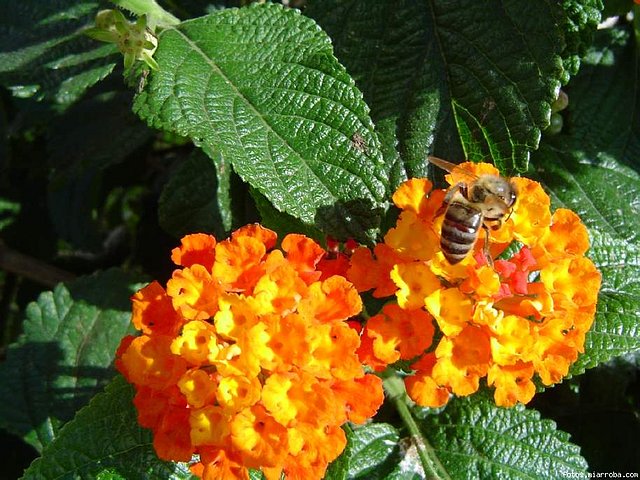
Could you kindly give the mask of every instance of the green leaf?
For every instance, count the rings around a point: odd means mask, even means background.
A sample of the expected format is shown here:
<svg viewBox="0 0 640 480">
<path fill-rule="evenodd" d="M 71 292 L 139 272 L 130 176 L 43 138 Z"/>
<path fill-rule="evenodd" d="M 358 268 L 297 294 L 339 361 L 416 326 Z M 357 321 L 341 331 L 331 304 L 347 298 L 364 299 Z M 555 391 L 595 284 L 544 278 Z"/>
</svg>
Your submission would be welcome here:
<svg viewBox="0 0 640 480">
<path fill-rule="evenodd" d="M 243 9 L 228 9 L 166 29 L 159 35 L 159 46 L 154 56 L 161 68 L 151 73 L 147 88 L 136 98 L 134 109 L 154 127 L 174 131 L 223 154 L 242 178 L 268 198 L 275 207 L 309 224 L 317 224 L 326 232 L 338 237 L 350 236 L 364 238 L 375 234 L 386 195 L 387 169 L 382 159 L 379 143 L 360 92 L 333 55 L 330 39 L 310 20 L 295 10 L 272 4 L 257 4 Z"/>
<path fill-rule="evenodd" d="M 44 480 L 64 478 L 125 478 L 129 480 L 154 478 L 163 479 L 194 479 L 185 465 L 161 461 L 156 456 L 152 446 L 151 432 L 140 427 L 137 423 L 137 415 L 132 403 L 134 389 L 119 375 L 107 387 L 104 393 L 99 394 L 85 407 L 60 432 L 58 438 L 46 448 L 41 458 L 35 460 L 23 476 L 24 480 Z"/>
<path fill-rule="evenodd" d="M 562 14 L 555 2 L 518 0 L 481 2 L 466 0 L 444 2 L 412 1 L 323 0 L 311 3 L 307 13 L 314 17 L 334 40 L 337 55 L 354 77 L 372 111 L 372 117 L 378 128 L 387 162 L 397 164 L 396 145 L 409 176 L 427 176 L 427 151 L 452 160 L 466 158 L 477 160 L 491 156 L 502 171 L 523 171 L 527 167 L 529 152 L 537 147 L 542 129 L 549 124 L 550 105 L 556 97 L 563 71 L 561 58 L 562 34 L 555 17 Z"/>
<path fill-rule="evenodd" d="M 252 480 L 262 480 L 265 478 L 261 470 L 249 469 L 249 479 Z"/>
<path fill-rule="evenodd" d="M 77 100 L 88 88 L 105 78 L 114 69 L 116 57 L 108 58 L 116 52 L 115 46 L 104 46 L 82 35 L 82 28 L 91 25 L 99 7 L 99 1 L 81 0 L 57 0 L 42 2 L 35 0 L 5 2 L 2 7 L 4 13 L 0 18 L 0 43 L 3 47 L 0 53 L 0 83 L 60 106 L 65 107 Z"/>
<path fill-rule="evenodd" d="M 550 194 L 555 206 L 569 208 L 576 212 L 591 231 L 596 230 L 636 244 L 640 238 L 640 206 L 637 200 L 637 193 L 640 186 L 640 176 L 634 168 L 603 150 L 601 154 L 590 154 L 585 151 L 587 144 L 582 148 L 573 145 L 573 140 L 569 139 L 564 145 L 557 141 L 556 146 L 545 145 L 531 158 L 536 166 L 538 176 Z"/>
<path fill-rule="evenodd" d="M 575 210 L 589 227 L 637 244 L 640 239 L 640 206 L 637 195 L 640 188 L 640 177 L 638 170 L 640 163 L 640 99 L 637 94 L 639 68 L 632 33 L 628 27 L 600 30 L 594 46 L 585 57 L 580 74 L 573 80 L 569 94 L 569 104 L 566 114 L 571 127 L 564 133 L 549 139 L 532 158 L 542 181 L 551 192 L 555 203 Z"/>
<path fill-rule="evenodd" d="M 494 478 L 525 479 L 553 479 L 586 476 L 587 464 L 580 455 L 578 447 L 569 442 L 568 434 L 556 429 L 555 423 L 541 418 L 537 411 L 526 409 L 521 405 L 511 408 L 498 408 L 490 397 L 477 394 L 472 397 L 452 399 L 442 413 L 427 416 L 421 423 L 421 430 L 434 449 L 451 478 L 456 480 Z"/>
<path fill-rule="evenodd" d="M 632 33 L 628 27 L 623 26 L 597 32 L 596 43 L 584 59 L 582 69 L 572 82 L 569 92 L 569 106 L 566 113 L 571 126 L 567 131 L 544 142 L 542 148 L 531 157 L 541 179 L 549 191 L 555 205 L 570 208 L 578 213 L 590 230 L 592 245 L 588 254 L 602 273 L 603 281 L 594 324 L 586 339 L 585 352 L 572 367 L 572 374 L 578 374 L 618 355 L 640 350 L 640 330 L 636 322 L 640 312 L 640 286 L 638 282 L 640 261 L 640 205 L 637 192 L 640 191 L 639 157 L 640 153 L 640 105 L 637 93 L 639 68 Z"/>
<path fill-rule="evenodd" d="M 7 116 L 6 106 L 4 100 L 0 98 L 0 159 L 2 159 L 0 165 L 2 168 L 6 168 L 6 163 L 10 156 L 9 133 L 8 127 L 9 128 Z"/>
<path fill-rule="evenodd" d="M 160 225 L 164 230 L 178 238 L 186 234 L 199 232 L 212 234 L 219 238 L 224 238 L 232 227 L 231 207 L 229 194 L 231 167 L 219 153 L 213 153 L 211 157 L 206 155 L 202 150 L 196 149 L 188 159 L 177 167 L 164 187 L 159 200 L 158 216 Z"/>
<path fill-rule="evenodd" d="M 569 75 L 576 75 L 580 66 L 580 59 L 592 42 L 594 33 L 601 19 L 601 13 L 604 7 L 602 0 L 563 0 L 559 3 L 564 12 L 563 24 L 562 28 L 565 34 L 565 47 L 562 53 L 565 75 L 562 82 L 565 83 L 569 80 Z"/>
<path fill-rule="evenodd" d="M 80 175 L 89 169 L 103 169 L 120 162 L 151 139 L 152 131 L 131 112 L 132 93 L 125 91 L 105 91 L 89 97 L 70 108 L 54 122 L 49 133 L 48 147 L 50 154 L 48 160 L 50 165 L 55 168 L 57 177 Z M 97 123 L 94 119 L 101 119 Z"/>
<path fill-rule="evenodd" d="M 118 270 L 110 270 L 88 277 L 81 278 L 67 286 L 60 284 L 52 291 L 41 294 L 37 301 L 27 307 L 23 336 L 8 348 L 6 361 L 0 366 L 0 395 L 3 407 L 0 411 L 0 426 L 22 437 L 39 451 L 56 437 L 61 426 L 97 392 L 101 390 L 114 374 L 112 363 L 117 346 L 124 335 L 131 332 L 129 296 L 138 288 L 132 277 Z"/>
<path fill-rule="evenodd" d="M 625 472 L 640 471 L 640 459 L 637 454 L 640 444 L 637 434 L 640 430 L 639 397 L 640 392 L 636 388 L 640 363 L 640 355 L 636 354 L 617 358 L 588 371 L 579 377 L 577 394 L 573 396 L 561 391 L 561 387 L 554 390 L 543 406 L 563 423 L 563 429 L 572 432 L 572 437 L 581 447 L 582 454 L 587 460 L 592 472 L 616 471 Z"/>
<path fill-rule="evenodd" d="M 330 466 L 329 471 L 333 476 L 327 476 L 328 479 L 344 478 L 344 474 L 351 479 L 382 479 L 387 477 L 402 459 L 398 443 L 400 438 L 396 428 L 389 424 L 383 423 L 372 423 L 361 426 L 344 426 L 348 442 L 347 447 L 338 459 Z M 334 463 L 341 466 L 339 473 L 335 471 Z"/>
<path fill-rule="evenodd" d="M 21 207 L 19 203 L 5 198 L 0 197 L 0 231 L 7 227 L 15 222 L 20 211 Z"/>
<path fill-rule="evenodd" d="M 94 213 L 100 206 L 102 178 L 104 170 L 125 160 L 151 138 L 151 130 L 131 112 L 132 93 L 128 92 L 106 91 L 84 99 L 69 108 L 51 123 L 47 146 L 49 151 L 48 162 L 55 170 L 50 176 L 48 186 L 48 205 L 51 219 L 59 236 L 77 248 L 92 252 L 101 251 L 104 235 Z M 93 121 L 99 117 L 99 122 Z"/>
</svg>

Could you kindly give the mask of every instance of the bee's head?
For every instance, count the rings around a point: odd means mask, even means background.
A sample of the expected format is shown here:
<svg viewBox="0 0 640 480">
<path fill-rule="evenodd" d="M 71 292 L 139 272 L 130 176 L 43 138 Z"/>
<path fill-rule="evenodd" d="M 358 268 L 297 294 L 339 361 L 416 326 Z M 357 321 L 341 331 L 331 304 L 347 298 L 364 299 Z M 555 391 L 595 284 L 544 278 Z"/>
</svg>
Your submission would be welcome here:
<svg viewBox="0 0 640 480">
<path fill-rule="evenodd" d="M 481 175 L 478 179 L 475 185 L 472 201 L 486 201 L 484 200 L 491 196 L 496 197 L 508 208 L 512 207 L 516 200 L 517 196 L 517 191 L 515 185 L 510 181 L 503 177 L 495 175 Z"/>
</svg>

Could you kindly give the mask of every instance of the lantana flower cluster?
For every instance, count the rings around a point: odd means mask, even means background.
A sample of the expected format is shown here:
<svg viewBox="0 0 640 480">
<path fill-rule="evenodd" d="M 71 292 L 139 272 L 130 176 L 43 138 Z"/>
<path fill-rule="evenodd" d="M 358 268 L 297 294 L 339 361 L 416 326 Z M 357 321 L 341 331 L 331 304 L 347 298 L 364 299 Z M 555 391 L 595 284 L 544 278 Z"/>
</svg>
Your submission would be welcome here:
<svg viewBox="0 0 640 480">
<path fill-rule="evenodd" d="M 519 198 L 499 229 L 490 232 L 489 243 L 490 260 L 484 256 L 484 230 L 480 231 L 474 248 L 463 261 L 452 266 L 444 257 L 440 244 L 444 190 L 434 189 L 428 179 L 412 179 L 401 185 L 393 197 L 394 204 L 402 210 L 395 226 L 373 250 L 362 246 L 354 251 L 347 276 L 360 291 L 373 290 L 373 297 L 394 298 L 366 323 L 359 352 L 362 360 L 378 371 L 399 360 L 409 361 L 413 373 L 404 379 L 409 396 L 420 405 L 434 407 L 446 404 L 451 395 L 466 396 L 478 391 L 482 377 L 494 390 L 496 405 L 509 406 L 530 401 L 536 392 L 535 375 L 545 386 L 557 383 L 567 374 L 570 366 L 584 349 L 585 334 L 592 325 L 601 278 L 595 266 L 585 255 L 589 245 L 587 230 L 574 212 L 562 208 L 550 213 L 550 199 L 539 183 L 525 178 L 513 178 Z M 475 175 L 499 173 L 492 165 L 466 163 L 445 177 L 451 185 L 470 180 L 465 170 Z"/>
<path fill-rule="evenodd" d="M 116 367 L 136 387 L 135 403 L 141 425 L 153 431 L 155 450 L 162 459 L 188 462 L 197 459 L 191 469 L 204 479 L 248 479 L 248 468 L 261 469 L 268 479 L 279 479 L 283 471 L 289 479 L 322 478 L 328 464 L 343 451 L 347 441 L 341 425 L 348 421 L 362 423 L 376 413 L 384 397 L 379 377 L 365 373 L 356 352 L 360 344 L 359 335 L 344 321 L 362 311 L 359 293 L 344 277 L 322 273 L 317 265 L 326 252 L 306 236 L 291 234 L 282 239 L 281 250 L 276 248 L 276 233 L 257 225 L 251 225 L 235 231 L 230 238 L 218 243 L 213 236 L 202 234 L 186 235 L 171 256 L 177 267 L 165 288 L 156 280 L 133 295 L 133 322 L 142 335 L 125 337 L 118 351 Z"/>
</svg>

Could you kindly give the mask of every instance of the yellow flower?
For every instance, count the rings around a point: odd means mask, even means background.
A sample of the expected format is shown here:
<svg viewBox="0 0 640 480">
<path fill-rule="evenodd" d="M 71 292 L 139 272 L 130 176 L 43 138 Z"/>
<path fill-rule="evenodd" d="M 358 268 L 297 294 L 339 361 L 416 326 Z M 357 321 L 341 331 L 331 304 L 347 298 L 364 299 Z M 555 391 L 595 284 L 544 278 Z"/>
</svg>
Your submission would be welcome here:
<svg viewBox="0 0 640 480">
<path fill-rule="evenodd" d="M 517 362 L 508 366 L 492 365 L 488 372 L 487 381 L 489 385 L 495 386 L 495 390 L 494 397 L 497 404 L 503 406 L 513 406 L 518 402 L 526 404 L 532 399 L 536 391 L 535 386 L 531 379 L 534 373 L 534 366 L 530 363 Z"/>
<path fill-rule="evenodd" d="M 171 346 L 171 352 L 187 360 L 190 364 L 198 366 L 207 363 L 212 363 L 217 359 L 221 349 L 218 343 L 218 337 L 213 326 L 209 323 L 203 321 L 195 320 L 185 324 L 180 335 L 173 340 Z"/>
<path fill-rule="evenodd" d="M 200 408 L 214 401 L 217 385 L 212 375 L 201 369 L 195 368 L 187 371 L 180 379 L 177 384 L 181 392 L 185 397 L 188 404 L 196 408 Z"/>
<path fill-rule="evenodd" d="M 403 263 L 395 265 L 390 274 L 391 278 L 398 287 L 396 294 L 399 306 L 404 309 L 411 310 L 424 306 L 424 298 L 441 288 L 441 284 L 439 280 L 432 272 L 426 264 L 422 262 L 412 262 L 410 263 Z"/>
<path fill-rule="evenodd" d="M 459 334 L 472 317 L 474 305 L 472 299 L 456 288 L 438 289 L 430 295 L 424 298 L 424 304 L 427 309 L 435 319 L 442 332 L 446 335 L 451 337 Z"/>
<path fill-rule="evenodd" d="M 191 441 L 194 446 L 207 445 L 217 445 L 224 444 L 231 435 L 231 431 L 226 416 L 221 408 L 213 405 L 208 405 L 190 410 L 189 424 L 191 429 Z"/>
<path fill-rule="evenodd" d="M 167 282 L 167 294 L 171 297 L 174 309 L 178 311 L 184 318 L 189 319 L 206 320 L 215 314 L 218 309 L 218 297 L 221 292 L 219 284 L 202 265 L 196 264 L 190 267 L 174 271 L 172 278 Z"/>
<path fill-rule="evenodd" d="M 244 465 L 250 468 L 259 468 L 263 466 L 273 467 L 282 463 L 288 452 L 287 429 L 275 420 L 262 405 L 256 405 L 252 407 L 243 409 L 231 421 L 230 427 L 232 445 L 239 453 Z"/>
</svg>

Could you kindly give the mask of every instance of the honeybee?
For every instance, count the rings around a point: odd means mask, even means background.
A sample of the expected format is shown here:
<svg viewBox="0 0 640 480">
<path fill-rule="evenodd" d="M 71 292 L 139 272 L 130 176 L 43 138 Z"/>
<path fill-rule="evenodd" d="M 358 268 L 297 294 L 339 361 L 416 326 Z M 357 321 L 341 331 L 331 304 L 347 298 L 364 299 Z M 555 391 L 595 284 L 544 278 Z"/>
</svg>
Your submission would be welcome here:
<svg viewBox="0 0 640 480">
<path fill-rule="evenodd" d="M 453 265 L 462 261 L 473 247 L 478 238 L 480 227 L 484 229 L 486 234 L 484 248 L 485 255 L 489 263 L 493 264 L 489 252 L 489 228 L 496 230 L 501 226 L 505 215 L 510 212 L 517 199 L 517 192 L 514 183 L 502 176 L 489 174 L 476 175 L 452 163 L 439 158 L 430 156 L 429 162 L 449 172 L 464 173 L 468 178 L 469 182 L 460 182 L 450 188 L 445 195 L 439 214 L 445 213 L 441 229 L 441 237 L 440 244 L 444 255 L 448 262 Z"/>
</svg>

